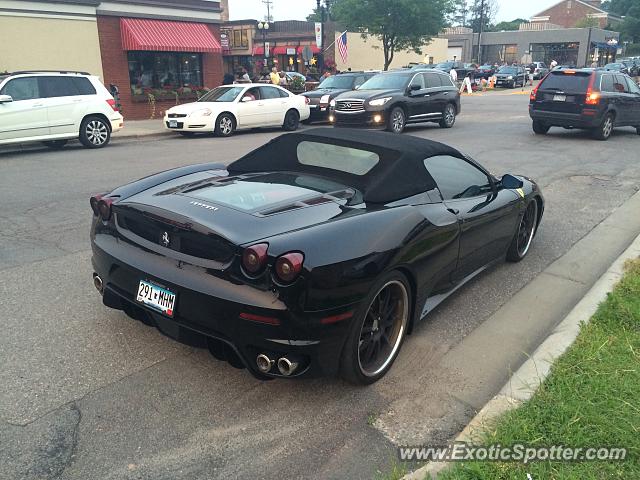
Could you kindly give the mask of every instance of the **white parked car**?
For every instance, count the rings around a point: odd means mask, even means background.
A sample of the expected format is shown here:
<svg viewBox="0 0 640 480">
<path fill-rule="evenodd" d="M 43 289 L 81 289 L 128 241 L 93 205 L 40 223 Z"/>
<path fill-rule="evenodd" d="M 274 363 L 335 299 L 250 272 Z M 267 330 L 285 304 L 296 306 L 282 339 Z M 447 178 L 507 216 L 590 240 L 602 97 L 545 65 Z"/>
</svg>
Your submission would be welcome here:
<svg viewBox="0 0 640 480">
<path fill-rule="evenodd" d="M 296 130 L 300 122 L 309 118 L 310 112 L 307 98 L 299 95 L 295 95 L 278 86 L 265 84 L 234 84 L 218 87 L 208 92 L 196 102 L 176 106 L 166 111 L 164 118 L 165 128 L 187 136 L 197 133 L 207 133 L 214 132 L 220 136 L 230 136 L 238 129 L 279 126 L 288 131 Z"/>
<path fill-rule="evenodd" d="M 61 148 L 71 139 L 79 139 L 84 146 L 90 148 L 101 148 L 108 144 L 112 133 L 123 128 L 124 122 L 122 115 L 118 112 L 115 100 L 98 78 L 87 73 L 75 72 L 18 72 L 7 75 L 0 75 L 0 145 L 39 141 L 52 148 Z"/>
</svg>

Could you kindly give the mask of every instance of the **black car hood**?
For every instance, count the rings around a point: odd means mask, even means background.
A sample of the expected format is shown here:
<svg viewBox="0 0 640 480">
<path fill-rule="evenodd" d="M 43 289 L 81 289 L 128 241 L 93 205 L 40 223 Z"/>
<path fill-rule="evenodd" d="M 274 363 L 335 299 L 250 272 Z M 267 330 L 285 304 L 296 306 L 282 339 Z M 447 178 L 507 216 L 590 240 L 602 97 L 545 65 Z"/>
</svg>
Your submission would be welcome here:
<svg viewBox="0 0 640 480">
<path fill-rule="evenodd" d="M 386 96 L 401 95 L 403 91 L 394 89 L 392 90 L 361 90 L 351 91 L 344 93 L 340 95 L 336 98 L 337 100 L 346 99 L 351 99 L 366 100 L 382 96 Z"/>
<path fill-rule="evenodd" d="M 320 98 L 325 95 L 330 95 L 332 98 L 343 93 L 351 91 L 348 89 L 324 89 L 320 88 L 315 90 L 303 93 L 302 95 L 311 98 Z"/>
</svg>

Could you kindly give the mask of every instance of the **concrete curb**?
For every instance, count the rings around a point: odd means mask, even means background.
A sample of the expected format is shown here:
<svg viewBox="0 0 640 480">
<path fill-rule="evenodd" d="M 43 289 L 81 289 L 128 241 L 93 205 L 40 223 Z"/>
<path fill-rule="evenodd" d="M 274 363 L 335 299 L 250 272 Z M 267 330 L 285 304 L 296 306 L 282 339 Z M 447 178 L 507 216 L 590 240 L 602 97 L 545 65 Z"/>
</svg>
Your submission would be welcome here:
<svg viewBox="0 0 640 480">
<path fill-rule="evenodd" d="M 115 133 L 112 137 L 113 140 L 132 140 L 150 138 L 156 138 L 165 137 L 170 135 L 175 132 L 168 132 L 160 131 L 156 132 L 152 131 L 148 133 L 139 133 L 129 134 L 125 133 L 121 134 Z"/>
<path fill-rule="evenodd" d="M 579 333 L 581 322 L 587 322 L 594 315 L 598 307 L 606 298 L 623 276 L 625 261 L 640 257 L 640 234 L 625 251 L 620 255 L 580 301 L 534 352 L 531 356 L 512 376 L 497 395 L 489 401 L 453 441 L 471 443 L 481 434 L 493 425 L 502 414 L 516 408 L 531 398 L 548 375 L 555 360 L 559 357 L 572 345 Z M 432 462 L 411 473 L 404 476 L 402 480 L 424 480 L 428 473 L 433 478 L 452 464 L 444 462 Z"/>
</svg>

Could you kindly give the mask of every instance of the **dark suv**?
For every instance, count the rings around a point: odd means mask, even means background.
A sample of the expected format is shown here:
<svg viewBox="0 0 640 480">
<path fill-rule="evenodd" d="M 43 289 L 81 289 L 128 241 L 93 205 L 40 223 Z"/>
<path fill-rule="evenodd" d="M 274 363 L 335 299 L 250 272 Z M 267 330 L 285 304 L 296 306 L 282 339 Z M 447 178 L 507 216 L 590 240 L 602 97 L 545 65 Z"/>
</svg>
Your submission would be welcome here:
<svg viewBox="0 0 640 480">
<path fill-rule="evenodd" d="M 559 69 L 551 72 L 531 93 L 529 110 L 533 123 L 533 131 L 538 134 L 546 134 L 550 127 L 578 128 L 591 130 L 595 139 L 608 140 L 614 127 L 632 126 L 640 136 L 640 88 L 625 74 L 596 69 Z"/>
<path fill-rule="evenodd" d="M 424 71 L 399 70 L 391 72 L 380 73 L 367 81 L 356 91 L 340 94 L 332 103 L 330 120 L 335 126 L 358 127 L 372 127 L 385 128 L 394 133 L 402 133 L 407 123 L 438 122 L 442 128 L 452 128 L 460 111 L 460 94 L 448 74 L 434 70 Z"/>
<path fill-rule="evenodd" d="M 342 93 L 358 89 L 363 83 L 374 76 L 378 72 L 351 72 L 333 75 L 324 79 L 317 89 L 301 94 L 309 99 L 310 117 L 306 122 L 310 123 L 313 121 L 327 121 L 330 113 L 329 105 L 333 99 Z"/>
</svg>

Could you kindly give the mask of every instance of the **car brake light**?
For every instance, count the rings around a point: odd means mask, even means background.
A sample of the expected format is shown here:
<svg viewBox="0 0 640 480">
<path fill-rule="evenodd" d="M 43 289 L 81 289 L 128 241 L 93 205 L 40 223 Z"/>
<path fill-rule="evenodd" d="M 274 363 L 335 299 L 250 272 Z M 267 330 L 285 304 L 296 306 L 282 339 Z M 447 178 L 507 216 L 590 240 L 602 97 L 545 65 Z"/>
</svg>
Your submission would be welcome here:
<svg viewBox="0 0 640 480">
<path fill-rule="evenodd" d="M 563 73 L 569 75 L 575 75 L 576 73 L 576 71 L 572 70 L 564 70 Z"/>
<path fill-rule="evenodd" d="M 118 110 L 118 108 L 115 100 L 113 99 L 107 99 L 106 101 L 109 106 L 115 111 L 117 112 Z"/>
<path fill-rule="evenodd" d="M 266 265 L 267 257 L 268 244 L 267 243 L 254 245 L 245 249 L 242 256 L 242 265 L 245 271 L 246 272 L 252 275 L 258 274 Z"/>
<path fill-rule="evenodd" d="M 593 90 L 593 86 L 595 81 L 595 74 L 592 72 L 589 82 L 586 94 L 585 103 L 587 105 L 598 105 L 600 98 L 600 93 Z"/>
<path fill-rule="evenodd" d="M 281 256 L 276 260 L 275 271 L 277 278 L 284 283 L 291 283 L 297 278 L 301 271 L 304 259 L 304 255 L 301 253 L 295 252 L 291 252 Z"/>
<path fill-rule="evenodd" d="M 530 96 L 530 101 L 534 102 L 535 100 L 536 102 L 538 87 L 539 89 L 539 85 L 538 85 L 531 91 Z"/>
<path fill-rule="evenodd" d="M 95 214 L 97 210 L 96 216 L 100 216 L 102 220 L 106 222 L 110 220 L 112 212 L 112 208 L 113 200 L 110 198 L 101 197 L 94 202 L 95 197 L 92 197 L 91 202 L 92 208 Z M 95 208 L 93 207 L 95 203 Z"/>
</svg>

